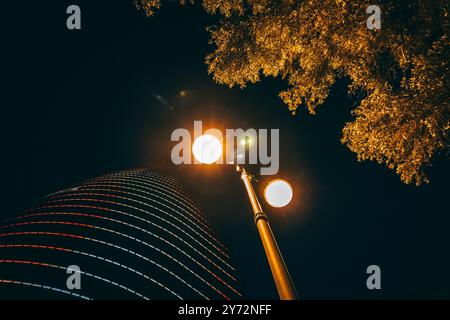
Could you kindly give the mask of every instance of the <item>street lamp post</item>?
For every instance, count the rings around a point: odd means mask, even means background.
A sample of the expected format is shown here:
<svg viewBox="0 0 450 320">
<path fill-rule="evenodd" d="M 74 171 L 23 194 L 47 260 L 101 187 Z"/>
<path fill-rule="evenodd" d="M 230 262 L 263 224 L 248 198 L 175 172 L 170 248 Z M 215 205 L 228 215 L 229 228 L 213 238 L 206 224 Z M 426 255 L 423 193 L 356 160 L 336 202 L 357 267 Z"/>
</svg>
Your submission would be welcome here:
<svg viewBox="0 0 450 320">
<path fill-rule="evenodd" d="M 276 241 L 270 226 L 267 215 L 263 212 L 260 204 L 251 182 L 251 177 L 242 166 L 236 166 L 237 171 L 241 173 L 241 179 L 243 182 L 247 192 L 254 214 L 254 221 L 259 233 L 275 283 L 279 296 L 281 300 L 297 300 L 297 293 Z"/>
<path fill-rule="evenodd" d="M 254 213 L 253 217 L 259 233 L 266 255 L 276 286 L 279 296 L 281 300 L 297 300 L 297 293 L 282 256 L 270 226 L 267 215 L 263 212 L 260 204 L 251 182 L 251 177 L 241 165 L 236 166 L 237 171 L 241 173 L 241 178 L 245 187 Z M 195 158 L 201 163 L 210 164 L 214 163 L 219 159 L 222 154 L 222 146 L 219 140 L 215 137 L 208 134 L 204 134 L 197 138 L 193 143 L 192 150 Z M 271 199 L 266 199 L 272 206 L 281 207 L 287 204 L 291 200 L 292 194 L 292 189 L 286 193 L 286 188 L 283 191 L 284 183 L 279 184 L 273 188 L 272 192 L 266 192 L 266 196 L 272 194 Z M 250 141 L 244 140 L 243 143 L 248 147 Z"/>
</svg>

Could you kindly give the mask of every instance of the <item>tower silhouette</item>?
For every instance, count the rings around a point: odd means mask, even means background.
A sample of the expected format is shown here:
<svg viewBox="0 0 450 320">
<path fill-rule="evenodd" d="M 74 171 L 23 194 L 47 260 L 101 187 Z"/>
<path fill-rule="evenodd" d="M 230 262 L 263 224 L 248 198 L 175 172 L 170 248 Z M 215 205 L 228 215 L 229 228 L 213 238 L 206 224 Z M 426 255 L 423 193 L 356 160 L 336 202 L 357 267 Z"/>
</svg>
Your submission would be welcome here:
<svg viewBox="0 0 450 320">
<path fill-rule="evenodd" d="M 0 298 L 5 299 L 170 299 L 234 299 L 242 296 L 236 288 L 236 280 L 226 247 L 217 240 L 205 217 L 174 177 L 151 169 L 134 169 L 101 176 L 49 195 L 19 216 L 2 222 L 0 226 Z"/>
</svg>

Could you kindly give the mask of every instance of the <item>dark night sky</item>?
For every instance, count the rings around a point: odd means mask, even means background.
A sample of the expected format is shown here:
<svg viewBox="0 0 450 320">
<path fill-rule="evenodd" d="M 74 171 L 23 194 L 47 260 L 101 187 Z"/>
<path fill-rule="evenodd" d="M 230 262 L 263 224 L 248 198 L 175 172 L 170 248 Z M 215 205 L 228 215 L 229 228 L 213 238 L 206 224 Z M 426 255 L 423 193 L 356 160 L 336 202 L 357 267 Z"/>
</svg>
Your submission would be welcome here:
<svg viewBox="0 0 450 320">
<path fill-rule="evenodd" d="M 2 34 L 1 47 L 3 84 L 1 93 L 3 181 L 1 218 L 11 217 L 44 195 L 85 179 L 120 169 L 145 166 L 173 171 L 170 161 L 170 133 L 177 127 L 192 128 L 195 119 L 219 128 L 280 128 L 281 148 L 279 176 L 292 180 L 296 193 L 296 203 L 283 211 L 266 208 L 293 279 L 302 298 L 450 298 L 450 273 L 448 192 L 449 170 L 448 161 L 438 159 L 430 172 L 431 184 L 420 187 L 402 184 L 395 173 L 376 163 L 358 163 L 355 155 L 339 142 L 343 125 L 352 119 L 350 112 L 355 103 L 346 94 L 346 81 L 338 82 L 327 101 L 314 117 L 301 110 L 294 118 L 276 95 L 285 86 L 280 80 L 268 79 L 242 90 L 218 86 L 207 73 L 204 57 L 209 50 L 205 27 L 215 22 L 215 18 L 207 15 L 197 7 L 180 8 L 175 4 L 165 4 L 155 17 L 149 18 L 132 6 L 131 1 L 77 1 L 24 1 L 2 4 Z M 184 166 L 175 168 L 176 174 L 198 201 L 224 242 L 231 250 L 234 262 L 238 266 L 243 292 L 250 298 L 277 298 L 276 293 L 256 230 L 252 222 L 251 209 L 238 176 L 230 166 Z M 82 31 L 68 31 L 65 26 L 66 7 L 71 4 L 79 4 L 82 11 Z M 366 287 L 366 266 L 378 264 L 382 272 L 382 291 L 369 291 Z M 153 97 L 153 92 L 162 95 L 176 110 L 168 110 Z M 185 98 L 179 98 L 179 90 L 188 90 Z M 259 192 L 265 183 L 262 178 L 256 187 Z"/>
</svg>

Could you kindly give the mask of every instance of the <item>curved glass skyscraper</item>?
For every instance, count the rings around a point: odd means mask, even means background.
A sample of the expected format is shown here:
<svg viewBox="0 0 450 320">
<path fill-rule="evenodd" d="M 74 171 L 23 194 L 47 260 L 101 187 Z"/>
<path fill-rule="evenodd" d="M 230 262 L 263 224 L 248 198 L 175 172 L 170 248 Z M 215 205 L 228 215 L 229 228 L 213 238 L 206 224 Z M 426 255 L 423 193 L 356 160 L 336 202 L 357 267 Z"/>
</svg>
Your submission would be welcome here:
<svg viewBox="0 0 450 320">
<path fill-rule="evenodd" d="M 0 223 L 0 298 L 43 298 L 58 299 L 67 298 L 96 299 L 235 299 L 241 296 L 236 287 L 236 280 L 227 250 L 223 244 L 217 240 L 205 217 L 173 177 L 148 169 L 136 169 L 101 176 L 70 188 L 48 195 L 42 202 L 15 218 Z"/>
</svg>

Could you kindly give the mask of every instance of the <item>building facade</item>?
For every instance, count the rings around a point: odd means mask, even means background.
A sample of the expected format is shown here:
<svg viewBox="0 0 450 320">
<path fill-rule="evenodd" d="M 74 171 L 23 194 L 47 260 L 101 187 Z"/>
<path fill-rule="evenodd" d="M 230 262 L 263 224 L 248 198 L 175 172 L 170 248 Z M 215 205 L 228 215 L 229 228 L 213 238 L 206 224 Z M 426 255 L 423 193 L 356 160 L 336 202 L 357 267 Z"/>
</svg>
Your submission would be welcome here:
<svg viewBox="0 0 450 320">
<path fill-rule="evenodd" d="M 227 249 L 215 236 L 205 217 L 174 177 L 149 169 L 135 169 L 101 176 L 47 196 L 37 205 L 25 211 L 18 217 L 0 223 L 0 299 L 197 299 L 237 299 L 241 297 Z"/>
</svg>

